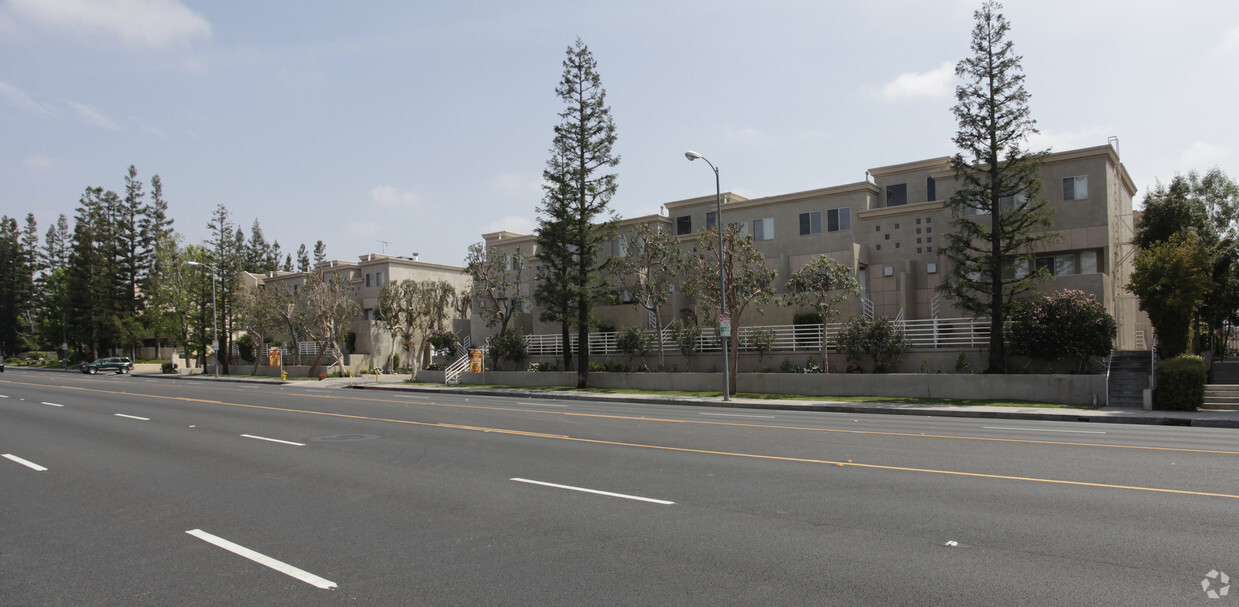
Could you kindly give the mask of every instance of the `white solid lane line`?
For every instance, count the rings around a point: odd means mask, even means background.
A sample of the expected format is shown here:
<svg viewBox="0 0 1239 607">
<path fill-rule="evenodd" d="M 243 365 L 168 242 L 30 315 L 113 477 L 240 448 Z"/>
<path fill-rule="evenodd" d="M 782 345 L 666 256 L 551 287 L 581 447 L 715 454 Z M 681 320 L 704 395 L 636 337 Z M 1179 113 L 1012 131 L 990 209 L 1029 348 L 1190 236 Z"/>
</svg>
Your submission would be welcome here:
<svg viewBox="0 0 1239 607">
<path fill-rule="evenodd" d="M 150 421 L 150 418 L 136 416 L 117 413 L 113 415 L 115 416 L 144 421 Z"/>
<path fill-rule="evenodd" d="M 707 416 L 739 417 L 750 418 L 761 418 L 774 419 L 776 416 L 762 415 L 734 414 L 712 413 L 700 413 L 700 415 Z"/>
<path fill-rule="evenodd" d="M 675 502 L 637 496 L 609 492 L 545 482 L 519 478 L 510 478 L 511 481 L 519 482 L 575 491 L 625 499 L 648 502 L 665 505 L 673 505 Z"/>
<path fill-rule="evenodd" d="M 65 405 L 48 402 L 40 402 L 40 404 L 55 407 L 62 407 Z"/>
<path fill-rule="evenodd" d="M 3 454 L 3 457 L 37 471 L 47 471 L 48 469 L 32 462 L 11 454 Z"/>
<path fill-rule="evenodd" d="M 569 406 L 565 404 L 533 403 L 520 403 L 519 406 L 530 406 L 551 407 L 564 408 Z"/>
<path fill-rule="evenodd" d="M 1021 431 L 1044 432 L 1076 433 L 1097 434 L 1107 434 L 1103 431 L 1064 430 L 1052 429 L 1021 428 L 1009 427 L 983 427 L 984 429 L 1005 430 Z"/>
<path fill-rule="evenodd" d="M 5 395 L 0 395 L 0 398 L 9 398 L 9 396 Z"/>
<path fill-rule="evenodd" d="M 185 531 L 188 534 L 216 546 L 285 574 L 306 583 L 322 589 L 333 589 L 337 587 L 336 583 L 283 562 L 264 555 L 199 529 Z"/>
<path fill-rule="evenodd" d="M 257 436 L 254 435 L 242 434 L 241 437 L 243 437 L 271 442 L 296 446 L 305 446 L 305 443 L 300 443 L 276 439 Z"/>
</svg>

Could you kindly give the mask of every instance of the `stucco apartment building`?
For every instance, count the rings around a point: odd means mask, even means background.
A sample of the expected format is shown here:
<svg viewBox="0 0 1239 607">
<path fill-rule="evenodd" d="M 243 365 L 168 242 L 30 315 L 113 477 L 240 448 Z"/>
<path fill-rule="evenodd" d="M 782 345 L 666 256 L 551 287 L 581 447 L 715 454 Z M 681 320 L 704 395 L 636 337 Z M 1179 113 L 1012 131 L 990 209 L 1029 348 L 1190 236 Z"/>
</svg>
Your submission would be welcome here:
<svg viewBox="0 0 1239 607">
<path fill-rule="evenodd" d="M 422 281 L 443 280 L 452 285 L 458 293 L 467 293 L 470 287 L 470 280 L 462 267 L 423 262 L 416 257 L 404 257 L 373 253 L 360 256 L 358 261 L 333 260 L 317 265 L 314 271 L 323 271 L 327 276 L 342 275 L 352 288 L 352 296 L 361 309 L 361 315 L 351 322 L 350 329 L 357 335 L 354 349 L 348 365 L 354 369 L 382 367 L 394 349 L 407 361 L 407 354 L 401 346 L 397 346 L 388 332 L 376 319 L 379 289 L 392 282 L 410 280 Z M 297 290 L 307 281 L 308 272 L 273 272 L 265 275 L 247 274 L 247 286 L 280 286 Z M 456 326 L 454 330 L 461 331 L 466 326 Z"/>
<path fill-rule="evenodd" d="M 827 254 L 854 270 L 862 289 L 859 299 L 845 305 L 844 316 L 866 312 L 909 319 L 968 317 L 936 292 L 946 262 L 939 252 L 952 217 L 945 204 L 958 184 L 946 156 L 870 169 L 863 181 L 806 191 L 752 199 L 724 192 L 723 220 L 742 227 L 777 274 L 775 281 L 781 287 L 789 275 L 817 255 Z M 1078 289 L 1095 295 L 1118 322 L 1117 349 L 1144 349 L 1151 331 L 1133 296 L 1123 290 L 1132 269 L 1133 198 L 1137 190 L 1113 146 L 1108 145 L 1049 154 L 1041 171 L 1042 192 L 1053 211 L 1053 229 L 1060 237 L 1036 252 L 1035 268 L 1048 268 L 1055 278 L 1043 284 L 1040 290 Z M 675 234 L 689 251 L 701 232 L 714 224 L 716 203 L 714 194 L 662 204 L 665 213 L 620 221 L 620 231 L 641 224 L 658 224 Z M 647 313 L 629 304 L 598 306 L 595 317 L 618 326 L 648 326 Z M 498 232 L 482 235 L 489 246 L 534 257 L 529 266 L 536 266 L 535 236 Z M 745 326 L 790 324 L 797 309 L 768 305 L 761 317 L 745 315 Z M 556 334 L 560 328 L 539 321 L 532 307 L 513 322 L 528 334 Z M 691 303 L 678 290 L 660 312 L 665 325 Z M 474 317 L 472 328 L 474 344 L 491 332 Z M 523 277 L 522 294 L 533 293 L 534 271 L 530 268 Z"/>
</svg>

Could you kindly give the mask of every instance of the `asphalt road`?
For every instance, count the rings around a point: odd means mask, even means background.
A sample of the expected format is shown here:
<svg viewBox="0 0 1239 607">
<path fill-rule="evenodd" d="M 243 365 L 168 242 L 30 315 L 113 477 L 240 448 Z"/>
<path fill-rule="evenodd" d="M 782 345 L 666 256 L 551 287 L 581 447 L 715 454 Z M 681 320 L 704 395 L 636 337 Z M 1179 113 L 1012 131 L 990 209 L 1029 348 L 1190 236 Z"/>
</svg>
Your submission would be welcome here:
<svg viewBox="0 0 1239 607">
<path fill-rule="evenodd" d="M 9 370 L 0 384 L 0 605 L 1239 605 L 1223 578 L 1239 573 L 1239 430 L 775 411 L 324 389 L 314 382 L 279 386 L 155 380 L 123 376 Z"/>
</svg>

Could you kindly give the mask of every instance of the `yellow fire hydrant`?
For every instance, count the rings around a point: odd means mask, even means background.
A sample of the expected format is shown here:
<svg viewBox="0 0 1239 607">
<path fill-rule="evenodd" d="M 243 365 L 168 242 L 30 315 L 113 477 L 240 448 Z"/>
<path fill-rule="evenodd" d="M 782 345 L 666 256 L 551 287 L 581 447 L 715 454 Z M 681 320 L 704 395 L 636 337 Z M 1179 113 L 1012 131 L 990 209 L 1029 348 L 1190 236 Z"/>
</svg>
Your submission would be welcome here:
<svg viewBox="0 0 1239 607">
<path fill-rule="evenodd" d="M 283 370 L 281 370 L 281 380 L 283 381 L 287 381 L 287 372 Z"/>
</svg>

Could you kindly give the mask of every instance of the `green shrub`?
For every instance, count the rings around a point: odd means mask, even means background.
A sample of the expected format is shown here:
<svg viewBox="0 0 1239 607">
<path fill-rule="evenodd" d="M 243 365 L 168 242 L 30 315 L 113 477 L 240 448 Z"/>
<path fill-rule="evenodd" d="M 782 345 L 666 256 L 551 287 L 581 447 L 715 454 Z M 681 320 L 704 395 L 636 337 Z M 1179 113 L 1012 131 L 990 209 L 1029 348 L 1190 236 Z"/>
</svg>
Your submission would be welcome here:
<svg viewBox="0 0 1239 607">
<path fill-rule="evenodd" d="M 236 340 L 240 356 L 245 362 L 252 363 L 255 361 L 255 340 L 251 334 L 246 333 Z"/>
<path fill-rule="evenodd" d="M 175 373 L 176 371 L 175 365 L 170 361 L 164 361 L 161 366 L 162 373 L 169 374 Z"/>
<path fill-rule="evenodd" d="M 589 372 L 603 372 L 607 371 L 607 366 L 604 362 L 596 361 L 590 361 L 588 365 Z"/>
<path fill-rule="evenodd" d="M 430 346 L 436 350 L 450 350 L 454 349 L 457 343 L 457 336 L 449 330 L 437 329 L 432 331 L 427 335 L 426 339 Z"/>
<path fill-rule="evenodd" d="M 675 343 L 681 354 L 687 358 L 691 356 L 696 351 L 701 333 L 701 327 L 695 322 L 690 322 L 686 320 L 677 320 L 669 325 L 668 329 L 670 336 Z"/>
<path fill-rule="evenodd" d="M 1078 358 L 1082 369 L 1089 356 L 1108 356 L 1117 333 L 1116 321 L 1095 297 L 1078 290 L 1063 290 L 1054 293 L 1017 302 L 1014 307 L 1006 330 L 1012 353 L 1043 359 Z"/>
<path fill-rule="evenodd" d="M 954 366 L 955 373 L 970 374 L 975 372 L 969 361 L 968 356 L 966 351 L 960 351 L 957 356 Z"/>
<path fill-rule="evenodd" d="M 493 335 L 487 340 L 493 358 L 497 361 L 506 359 L 516 364 L 518 368 L 521 361 L 525 358 L 527 353 L 525 336 L 519 328 L 510 328 L 501 334 Z"/>
<path fill-rule="evenodd" d="M 1156 370 L 1156 388 L 1154 402 L 1158 410 L 1173 410 L 1194 411 L 1203 404 L 1207 372 L 1203 358 L 1195 355 L 1181 355 L 1174 358 L 1159 361 Z"/>
<path fill-rule="evenodd" d="M 908 347 L 908 341 L 902 328 L 897 326 L 891 319 L 885 316 L 878 316 L 872 319 L 862 316 L 856 316 L 845 321 L 841 329 L 834 337 L 837 348 L 844 353 L 848 362 L 859 362 L 863 355 L 868 355 L 876 362 L 890 362 L 898 358 Z"/>
<path fill-rule="evenodd" d="M 616 340 L 616 347 L 627 356 L 629 362 L 631 363 L 634 356 L 641 356 L 643 360 L 649 349 L 649 341 L 646 331 L 640 328 L 632 326 L 626 326 L 619 330 Z"/>
<path fill-rule="evenodd" d="M 613 372 L 627 372 L 628 367 L 625 363 L 616 361 L 617 362 L 607 361 L 606 366 L 606 371 Z"/>
<path fill-rule="evenodd" d="M 605 333 L 612 333 L 616 332 L 616 326 L 613 322 L 607 321 L 598 321 L 596 325 L 598 332 Z"/>
</svg>

